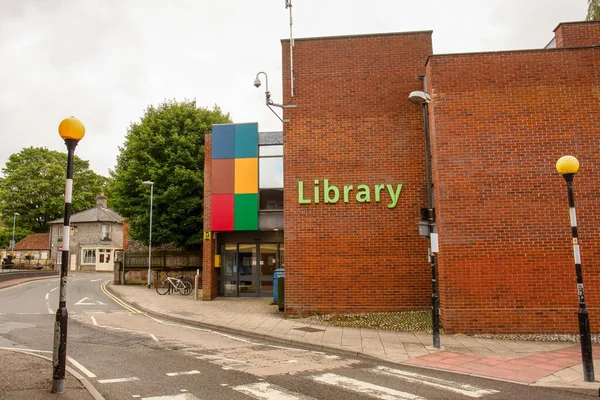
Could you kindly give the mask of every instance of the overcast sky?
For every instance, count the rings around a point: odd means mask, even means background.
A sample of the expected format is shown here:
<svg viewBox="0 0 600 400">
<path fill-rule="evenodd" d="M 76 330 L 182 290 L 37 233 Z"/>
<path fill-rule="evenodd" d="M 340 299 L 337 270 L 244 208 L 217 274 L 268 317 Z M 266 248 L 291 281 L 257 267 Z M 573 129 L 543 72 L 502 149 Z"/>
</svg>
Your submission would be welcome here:
<svg viewBox="0 0 600 400">
<path fill-rule="evenodd" d="M 252 83 L 258 71 L 268 73 L 272 100 L 281 102 L 281 38 L 289 38 L 289 13 L 283 0 L 0 0 L 0 168 L 4 167 L 9 155 L 29 146 L 41 146 L 65 152 L 65 147 L 57 132 L 57 126 L 63 118 L 74 115 L 86 125 L 86 135 L 75 152 L 78 156 L 89 161 L 93 171 L 106 176 L 113 169 L 129 123 L 139 120 L 146 106 L 170 99 L 196 98 L 198 105 L 211 108 L 216 104 L 231 115 L 234 122 L 258 122 L 261 131 L 282 129 L 280 122 L 264 104 L 264 86 L 257 90 Z M 292 0 L 294 37 L 305 37 L 432 30 L 434 54 L 447 53 L 542 48 L 553 38 L 553 30 L 561 22 L 585 20 L 588 0 Z"/>
</svg>

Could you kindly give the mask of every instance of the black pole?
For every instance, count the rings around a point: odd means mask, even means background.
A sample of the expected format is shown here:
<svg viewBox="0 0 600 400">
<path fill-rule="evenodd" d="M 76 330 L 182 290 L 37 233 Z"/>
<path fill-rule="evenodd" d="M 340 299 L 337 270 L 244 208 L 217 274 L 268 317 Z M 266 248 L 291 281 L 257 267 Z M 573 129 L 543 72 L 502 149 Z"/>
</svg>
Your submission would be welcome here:
<svg viewBox="0 0 600 400">
<path fill-rule="evenodd" d="M 63 247 L 61 263 L 60 276 L 59 307 L 56 312 L 56 316 L 54 334 L 53 359 L 53 372 L 52 393 L 60 394 L 64 393 L 65 383 L 66 359 L 68 313 L 66 305 L 66 290 L 68 270 L 70 235 L 70 223 L 73 175 L 73 171 L 74 151 L 77 145 L 78 141 L 73 139 L 65 139 L 65 143 L 68 151 L 65 192 L 64 198 L 65 202 L 64 215 L 63 238 Z"/>
<path fill-rule="evenodd" d="M 586 308 L 584 293 L 584 289 L 580 256 L 576 215 L 573 190 L 573 182 L 574 174 L 571 173 L 563 175 L 567 185 L 568 197 L 570 212 L 570 218 L 575 265 L 577 280 L 577 287 L 579 303 L 578 314 L 579 332 L 581 348 L 584 377 L 585 382 L 595 382 L 590 327 L 588 312 Z"/>
<path fill-rule="evenodd" d="M 431 153 L 428 120 L 428 107 L 427 102 L 423 103 L 424 125 L 425 144 L 426 156 L 427 201 L 429 233 L 431 239 L 431 234 L 435 229 L 435 214 L 433 197 L 432 178 Z M 440 349 L 440 326 L 439 303 L 439 299 L 437 291 L 437 262 L 436 255 L 431 249 L 431 244 L 429 257 L 431 263 L 432 283 L 432 324 L 433 346 Z"/>
</svg>

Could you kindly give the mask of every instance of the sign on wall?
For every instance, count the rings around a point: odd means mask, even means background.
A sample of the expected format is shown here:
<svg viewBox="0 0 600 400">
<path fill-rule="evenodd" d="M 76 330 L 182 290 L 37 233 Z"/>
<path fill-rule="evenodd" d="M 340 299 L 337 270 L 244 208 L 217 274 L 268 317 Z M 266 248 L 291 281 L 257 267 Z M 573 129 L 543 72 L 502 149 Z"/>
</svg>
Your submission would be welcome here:
<svg viewBox="0 0 600 400">
<path fill-rule="evenodd" d="M 298 204 L 325 203 L 334 204 L 340 201 L 347 203 L 354 201 L 359 203 L 372 202 L 386 202 L 389 209 L 393 208 L 397 205 L 403 184 L 376 184 L 371 186 L 363 184 L 338 186 L 330 184 L 328 179 L 322 179 L 322 185 L 320 180 L 315 179 L 311 188 L 309 183 L 305 189 L 304 181 L 298 181 Z"/>
</svg>

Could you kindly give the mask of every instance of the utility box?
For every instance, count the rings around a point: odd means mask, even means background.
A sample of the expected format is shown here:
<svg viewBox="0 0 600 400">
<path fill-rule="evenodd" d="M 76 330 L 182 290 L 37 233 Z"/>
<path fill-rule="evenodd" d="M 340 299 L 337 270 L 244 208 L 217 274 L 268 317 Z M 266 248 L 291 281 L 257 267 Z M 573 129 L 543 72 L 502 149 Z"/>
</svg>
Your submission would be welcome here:
<svg viewBox="0 0 600 400">
<path fill-rule="evenodd" d="M 279 268 L 274 270 L 273 277 L 274 281 L 273 282 L 273 302 L 276 303 L 278 302 L 278 278 L 283 277 L 284 275 L 284 270 L 283 268 Z"/>
</svg>

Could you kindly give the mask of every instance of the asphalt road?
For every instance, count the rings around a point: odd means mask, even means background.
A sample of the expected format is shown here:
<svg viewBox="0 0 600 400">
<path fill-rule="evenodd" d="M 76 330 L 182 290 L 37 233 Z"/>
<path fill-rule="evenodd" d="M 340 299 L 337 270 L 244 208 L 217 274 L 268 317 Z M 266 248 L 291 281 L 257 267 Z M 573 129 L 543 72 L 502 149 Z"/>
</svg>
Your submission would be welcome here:
<svg viewBox="0 0 600 400">
<path fill-rule="evenodd" d="M 111 278 L 106 274 L 77 274 L 69 278 L 67 297 L 69 316 L 67 352 L 69 365 L 86 377 L 106 399 L 174 399 L 178 400 L 211 399 L 340 399 L 347 400 L 371 398 L 378 399 L 465 399 L 469 398 L 496 399 L 585 399 L 589 396 L 484 379 L 365 360 L 279 345 L 160 320 L 121 305 L 102 291 L 102 284 Z M 0 348 L 26 348 L 51 357 L 54 316 L 58 302 L 58 279 L 31 282 L 0 291 Z M 48 380 L 50 385 L 52 372 L 49 367 Z"/>
</svg>

